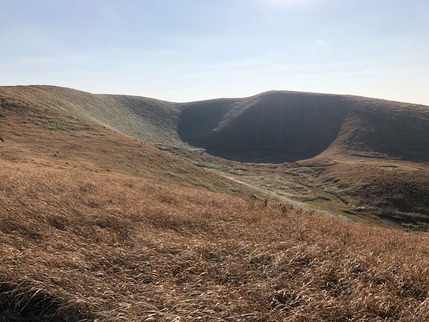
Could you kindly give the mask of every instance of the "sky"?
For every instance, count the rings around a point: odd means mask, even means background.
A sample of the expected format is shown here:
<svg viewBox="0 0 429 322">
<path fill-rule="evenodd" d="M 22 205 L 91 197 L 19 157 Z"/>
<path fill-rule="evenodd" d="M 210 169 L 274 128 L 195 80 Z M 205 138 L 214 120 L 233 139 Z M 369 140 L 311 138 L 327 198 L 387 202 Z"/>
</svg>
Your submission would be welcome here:
<svg viewBox="0 0 429 322">
<path fill-rule="evenodd" d="M 20 85 L 43 84 L 70 87 L 94 93 L 126 94 L 144 96 L 180 102 L 223 97 L 244 97 L 271 90 L 284 90 L 359 95 L 429 105 L 429 1 L 425 0 L 72 0 L 0 0 L 0 85 Z"/>
</svg>

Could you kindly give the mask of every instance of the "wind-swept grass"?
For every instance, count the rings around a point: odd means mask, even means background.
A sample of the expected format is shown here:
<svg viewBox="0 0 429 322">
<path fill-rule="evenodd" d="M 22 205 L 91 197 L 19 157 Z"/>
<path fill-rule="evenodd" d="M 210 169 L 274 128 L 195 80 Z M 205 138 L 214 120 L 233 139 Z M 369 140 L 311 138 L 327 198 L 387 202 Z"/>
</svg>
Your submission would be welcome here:
<svg viewBox="0 0 429 322">
<path fill-rule="evenodd" d="M 0 172 L 1 288 L 1 304 L 4 314 L 54 316 L 59 320 L 76 321 L 86 318 L 110 321 L 131 320 L 245 320 L 249 321 L 272 320 L 300 321 L 387 320 L 427 320 L 429 316 L 429 271 L 427 267 L 429 256 L 429 238 L 400 231 L 371 227 L 305 213 L 297 209 L 286 209 L 280 205 L 242 199 L 195 189 L 112 173 L 76 173 L 60 170 L 11 165 L 3 162 Z"/>
</svg>

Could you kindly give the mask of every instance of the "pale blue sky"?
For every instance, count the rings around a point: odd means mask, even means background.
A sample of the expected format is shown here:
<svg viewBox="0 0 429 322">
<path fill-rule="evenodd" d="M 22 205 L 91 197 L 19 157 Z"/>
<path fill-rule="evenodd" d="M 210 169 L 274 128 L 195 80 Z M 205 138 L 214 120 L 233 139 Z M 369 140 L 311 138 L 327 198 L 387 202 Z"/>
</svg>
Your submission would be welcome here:
<svg viewBox="0 0 429 322">
<path fill-rule="evenodd" d="M 71 87 L 96 93 L 116 93 L 146 96 L 175 101 L 185 101 L 223 97 L 243 97 L 274 89 L 362 95 L 429 105 L 429 1 L 425 0 L 142 0 L 0 0 L 0 85 L 35 84 L 48 84 Z"/>
</svg>

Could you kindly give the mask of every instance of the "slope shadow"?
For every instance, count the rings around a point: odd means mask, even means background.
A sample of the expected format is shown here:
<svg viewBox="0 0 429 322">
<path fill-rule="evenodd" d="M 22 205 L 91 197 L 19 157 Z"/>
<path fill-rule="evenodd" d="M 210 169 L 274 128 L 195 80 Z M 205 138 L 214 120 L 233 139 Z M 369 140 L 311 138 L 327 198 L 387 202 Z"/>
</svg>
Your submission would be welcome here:
<svg viewBox="0 0 429 322">
<path fill-rule="evenodd" d="M 8 322 L 12 321 L 17 322 L 40 322 L 44 321 L 61 322 L 74 322 L 87 320 L 91 318 L 89 315 L 82 314 L 81 308 L 66 302 L 49 294 L 42 290 L 23 284 L 15 285 L 7 283 L 0 283 L 0 322 Z"/>
<path fill-rule="evenodd" d="M 224 158 L 242 162 L 263 163 L 277 163 L 292 162 L 317 156 L 329 147 L 335 140 L 340 132 L 342 123 L 349 109 L 343 107 L 338 96 L 322 95 L 306 95 L 295 93 L 269 93 L 246 101 L 244 105 L 238 100 L 217 100 L 189 104 L 183 109 L 178 121 L 178 133 L 181 139 L 191 145 L 205 149 L 210 154 Z"/>
</svg>

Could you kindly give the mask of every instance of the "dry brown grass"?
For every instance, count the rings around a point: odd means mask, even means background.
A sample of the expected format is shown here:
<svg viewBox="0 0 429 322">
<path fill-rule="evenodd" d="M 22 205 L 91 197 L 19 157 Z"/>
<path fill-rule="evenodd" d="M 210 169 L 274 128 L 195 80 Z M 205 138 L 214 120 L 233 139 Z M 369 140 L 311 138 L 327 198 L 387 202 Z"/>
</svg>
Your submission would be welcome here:
<svg viewBox="0 0 429 322">
<path fill-rule="evenodd" d="M 47 120 L 43 110 L 23 108 L 2 110 L 0 169 L 0 320 L 42 321 L 196 321 L 429 321 L 429 241 L 427 237 L 395 230 L 372 227 L 320 216 L 274 203 L 228 195 L 223 192 L 238 188 L 231 183 L 215 182 L 218 177 L 148 146 L 100 129 L 76 124 L 77 130 L 55 128 L 62 119 L 69 126 L 70 120 L 53 117 L 49 127 L 43 121 L 35 125 L 35 119 Z"/>
<path fill-rule="evenodd" d="M 411 229 L 429 232 L 429 166 L 424 163 L 417 163 L 401 161 L 369 159 L 353 157 L 337 157 L 334 165 L 319 168 L 320 173 L 317 178 L 322 188 L 340 197 L 346 203 L 349 213 L 353 219 L 358 215 L 364 218 L 371 218 L 376 217 L 383 220 L 387 223 L 407 229 Z"/>
<path fill-rule="evenodd" d="M 292 321 L 393 320 L 427 320 L 429 316 L 429 272 L 427 266 L 429 247 L 428 238 L 403 232 L 349 223 L 292 210 L 285 211 L 275 203 L 265 208 L 263 202 L 253 204 L 242 199 L 117 174 L 71 173 L 63 170 L 39 169 L 2 163 L 0 174 L 1 190 L 0 208 L 1 218 L 1 279 L 3 283 L 2 305 L 23 312 L 37 312 L 35 301 L 46 300 L 53 314 L 71 322 L 85 318 L 107 320 L 198 320 L 288 320 Z M 70 315 L 70 310 L 77 311 L 81 315 Z"/>
</svg>

